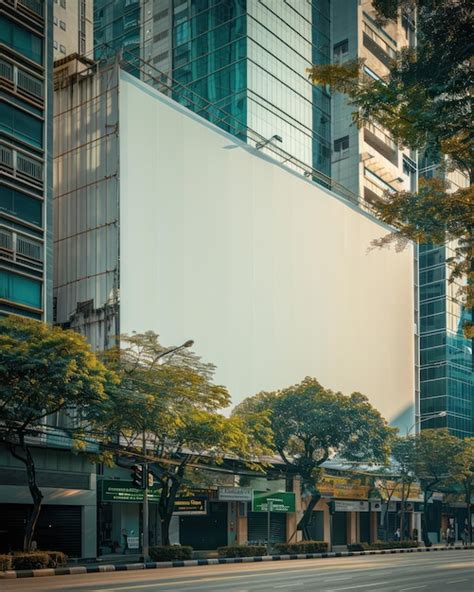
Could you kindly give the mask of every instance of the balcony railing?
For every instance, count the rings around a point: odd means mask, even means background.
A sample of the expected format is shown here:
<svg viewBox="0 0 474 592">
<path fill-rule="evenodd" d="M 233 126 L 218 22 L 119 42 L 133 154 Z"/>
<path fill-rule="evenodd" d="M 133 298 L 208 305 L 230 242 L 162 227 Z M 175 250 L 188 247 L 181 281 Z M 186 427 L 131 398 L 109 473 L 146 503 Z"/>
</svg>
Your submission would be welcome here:
<svg viewBox="0 0 474 592">
<path fill-rule="evenodd" d="M 43 259 L 43 245 L 40 243 L 24 235 L 5 227 L 0 227 L 0 258 L 7 259 L 16 263 L 20 263 L 28 266 L 36 270 L 42 269 Z"/>
<path fill-rule="evenodd" d="M 0 170 L 4 170 L 14 177 L 34 184 L 42 187 L 43 183 L 43 163 L 39 160 L 33 158 L 22 151 L 13 148 L 3 143 L 0 143 Z"/>
<path fill-rule="evenodd" d="M 44 85 L 42 80 L 31 74 L 29 72 L 2 58 L 0 61 L 0 78 L 7 82 L 8 86 L 15 92 L 34 100 L 42 105 L 44 97 Z"/>
<path fill-rule="evenodd" d="M 42 18 L 44 15 L 44 0 L 16 0 L 16 4 L 24 7 Z"/>
</svg>

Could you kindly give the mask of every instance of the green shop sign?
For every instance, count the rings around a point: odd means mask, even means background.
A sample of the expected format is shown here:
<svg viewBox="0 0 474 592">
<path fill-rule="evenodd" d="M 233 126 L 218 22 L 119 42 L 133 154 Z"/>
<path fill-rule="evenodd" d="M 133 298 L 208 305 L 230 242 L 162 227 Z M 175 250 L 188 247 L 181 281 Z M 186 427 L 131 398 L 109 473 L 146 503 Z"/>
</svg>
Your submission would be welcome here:
<svg viewBox="0 0 474 592">
<path fill-rule="evenodd" d="M 106 480 L 100 480 L 101 501 L 106 502 L 131 502 L 135 503 L 139 502 L 143 502 L 143 490 L 134 487 L 130 481 L 120 480 Z M 159 502 L 160 489 L 157 486 L 149 488 L 148 493 L 148 498 L 150 502 Z"/>
<path fill-rule="evenodd" d="M 252 502 L 252 511 L 257 512 L 266 512 L 268 511 L 282 513 L 295 512 L 295 494 L 291 492 L 271 492 L 253 491 Z"/>
</svg>

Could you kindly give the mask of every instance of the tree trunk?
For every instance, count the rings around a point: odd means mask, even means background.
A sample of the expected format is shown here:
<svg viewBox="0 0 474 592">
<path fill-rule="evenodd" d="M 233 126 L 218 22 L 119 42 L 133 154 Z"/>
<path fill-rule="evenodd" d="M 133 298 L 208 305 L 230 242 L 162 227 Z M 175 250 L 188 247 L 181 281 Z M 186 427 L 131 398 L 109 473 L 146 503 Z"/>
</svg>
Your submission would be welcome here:
<svg viewBox="0 0 474 592">
<path fill-rule="evenodd" d="M 309 530 L 309 525 L 311 521 L 313 511 L 318 502 L 322 498 L 318 490 L 312 493 L 311 499 L 300 520 L 297 526 L 297 530 L 302 531 L 304 541 L 305 540 L 311 540 L 311 536 Z"/>
<path fill-rule="evenodd" d="M 422 516 L 422 538 L 424 543 L 426 547 L 431 547 L 431 542 L 428 536 L 428 502 L 431 496 L 430 496 L 428 491 L 424 491 L 423 513 Z"/>
<path fill-rule="evenodd" d="M 185 466 L 180 464 L 176 473 L 170 476 L 166 483 L 162 481 L 163 485 L 158 506 L 158 512 L 160 517 L 161 531 L 161 545 L 170 546 L 170 525 L 174 510 L 174 505 L 177 493 L 182 483 Z"/>
<path fill-rule="evenodd" d="M 403 482 L 402 487 L 401 507 L 400 518 L 400 541 L 404 541 L 404 533 L 405 511 L 405 485 Z"/>
<path fill-rule="evenodd" d="M 18 433 L 19 444 L 24 456 L 17 453 L 15 444 L 10 444 L 9 447 L 13 456 L 25 464 L 28 486 L 33 502 L 33 508 L 25 527 L 23 542 L 23 551 L 30 551 L 37 522 L 40 514 L 43 495 L 37 484 L 34 460 L 28 446 L 25 442 L 25 434 L 22 432 Z"/>
</svg>

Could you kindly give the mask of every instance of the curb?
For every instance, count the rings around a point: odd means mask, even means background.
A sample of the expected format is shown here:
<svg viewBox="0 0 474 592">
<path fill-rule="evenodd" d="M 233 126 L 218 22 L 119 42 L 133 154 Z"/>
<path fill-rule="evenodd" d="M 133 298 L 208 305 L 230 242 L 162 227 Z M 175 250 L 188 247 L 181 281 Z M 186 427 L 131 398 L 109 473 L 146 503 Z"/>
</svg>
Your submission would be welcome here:
<svg viewBox="0 0 474 592">
<path fill-rule="evenodd" d="M 17 578 L 73 575 L 93 573 L 127 571 L 179 567 L 191 567 L 224 564 L 238 564 L 245 563 L 308 559 L 320 559 L 359 556 L 409 553 L 432 552 L 463 550 L 474 550 L 474 546 L 466 547 L 458 546 L 456 547 L 425 547 L 378 550 L 319 553 L 263 556 L 230 558 L 219 558 L 158 562 L 136 563 L 117 565 L 85 566 L 23 570 L 17 571 L 13 570 L 0 572 L 0 579 L 13 579 Z"/>
</svg>

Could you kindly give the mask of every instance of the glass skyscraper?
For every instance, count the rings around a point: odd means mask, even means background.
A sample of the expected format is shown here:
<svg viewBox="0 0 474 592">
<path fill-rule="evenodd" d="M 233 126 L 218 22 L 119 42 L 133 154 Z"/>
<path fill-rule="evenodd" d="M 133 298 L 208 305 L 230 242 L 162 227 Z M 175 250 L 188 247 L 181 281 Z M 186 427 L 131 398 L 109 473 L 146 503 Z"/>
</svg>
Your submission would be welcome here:
<svg viewBox="0 0 474 592">
<path fill-rule="evenodd" d="M 446 427 L 455 435 L 462 438 L 474 436 L 474 383 L 472 341 L 464 336 L 463 327 L 464 323 L 471 318 L 472 312 L 463 305 L 461 291 L 464 282 L 458 279 L 452 281 L 449 260 L 455 257 L 454 245 L 438 246 L 426 244 L 420 246 L 420 365 L 421 369 L 420 382 L 420 407 L 421 419 L 445 411 L 447 415 L 422 422 L 422 428 Z M 459 172 L 448 173 L 447 179 L 453 189 L 465 185 L 466 181 Z M 424 176 L 431 176 L 439 173 L 438 167 L 422 161 L 424 165 L 422 169 Z"/>
<path fill-rule="evenodd" d="M 46 320 L 52 320 L 52 215 L 52 159 L 51 152 L 52 130 L 52 56 L 53 52 L 52 29 L 52 3 L 38 0 L 6 0 L 0 4 L 0 71 L 1 83 L 0 116 L 0 315 L 15 314 Z"/>
<path fill-rule="evenodd" d="M 331 106 L 329 94 L 323 89 L 314 87 L 308 80 L 307 69 L 314 63 L 330 63 L 330 0 L 272 2 L 267 0 L 148 0 L 144 2 L 96 0 L 94 15 L 96 59 L 122 49 L 123 61 L 132 62 L 131 71 L 171 95 L 178 101 L 232 134 L 251 143 L 279 135 L 277 147 L 306 165 L 311 166 L 329 176 L 331 155 Z M 132 67 L 134 58 L 138 67 Z"/>
</svg>

